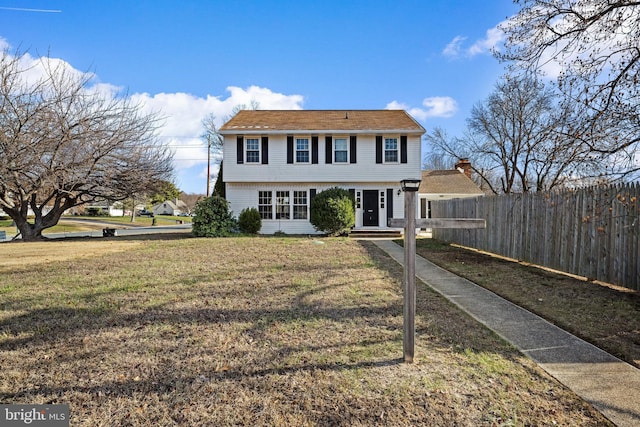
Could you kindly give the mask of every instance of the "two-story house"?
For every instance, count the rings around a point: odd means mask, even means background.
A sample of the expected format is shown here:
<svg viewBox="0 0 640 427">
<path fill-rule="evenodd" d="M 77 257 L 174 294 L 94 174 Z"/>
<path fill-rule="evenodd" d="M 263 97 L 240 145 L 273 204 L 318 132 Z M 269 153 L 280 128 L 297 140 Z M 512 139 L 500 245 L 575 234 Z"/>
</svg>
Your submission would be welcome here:
<svg viewBox="0 0 640 427">
<path fill-rule="evenodd" d="M 262 216 L 262 234 L 270 234 L 280 231 L 290 234 L 317 234 L 309 220 L 310 200 L 321 191 L 335 186 L 350 190 L 356 202 L 356 228 L 387 228 L 387 218 L 404 216 L 403 197 L 399 182 L 406 178 L 421 179 L 421 137 L 426 130 L 403 110 L 242 110 L 219 129 L 224 138 L 223 155 L 225 160 L 223 177 L 226 187 L 226 197 L 235 216 L 244 208 L 256 207 Z"/>
</svg>

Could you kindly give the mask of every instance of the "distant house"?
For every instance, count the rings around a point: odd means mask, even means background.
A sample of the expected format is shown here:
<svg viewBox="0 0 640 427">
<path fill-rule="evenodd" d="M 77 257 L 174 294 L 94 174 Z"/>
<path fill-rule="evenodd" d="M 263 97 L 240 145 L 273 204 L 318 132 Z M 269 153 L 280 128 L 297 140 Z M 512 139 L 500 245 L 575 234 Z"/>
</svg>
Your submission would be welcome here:
<svg viewBox="0 0 640 427">
<path fill-rule="evenodd" d="M 96 202 L 91 204 L 87 204 L 83 206 L 84 212 L 86 214 L 94 213 L 95 214 L 113 216 L 124 216 L 124 210 L 123 203 L 119 201 L 114 202 L 106 201 Z M 79 211 L 72 211 L 71 214 L 79 213 Z"/>
<path fill-rule="evenodd" d="M 177 216 L 181 214 L 189 214 L 189 209 L 185 202 L 176 199 L 172 201 L 168 200 L 161 203 L 157 204 L 152 207 L 152 211 L 154 215 L 164 215 Z"/>
<path fill-rule="evenodd" d="M 461 198 L 483 197 L 485 194 L 471 179 L 471 165 L 467 159 L 463 159 L 451 170 L 422 170 L 422 180 L 418 191 L 419 205 L 419 218 L 431 218 L 431 211 L 430 202 L 436 200 L 443 200 Z"/>
<path fill-rule="evenodd" d="M 334 186 L 350 191 L 356 203 L 355 229 L 388 228 L 387 219 L 403 217 L 404 205 L 400 190 L 400 180 L 420 177 L 421 137 L 425 131 L 407 112 L 399 110 L 303 110 L 287 111 L 243 110 L 222 126 L 220 132 L 224 138 L 224 181 L 226 185 L 226 197 L 233 212 L 237 214 L 246 208 L 257 208 L 262 218 L 262 233 L 271 234 L 281 231 L 292 234 L 318 234 L 310 222 L 310 204 L 316 194 Z"/>
</svg>

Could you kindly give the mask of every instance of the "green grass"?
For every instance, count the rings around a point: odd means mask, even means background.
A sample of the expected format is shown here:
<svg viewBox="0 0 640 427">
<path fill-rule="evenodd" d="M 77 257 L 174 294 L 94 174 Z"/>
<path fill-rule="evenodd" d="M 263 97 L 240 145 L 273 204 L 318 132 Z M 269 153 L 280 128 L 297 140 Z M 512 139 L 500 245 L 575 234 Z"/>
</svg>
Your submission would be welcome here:
<svg viewBox="0 0 640 427">
<path fill-rule="evenodd" d="M 92 231 L 101 230 L 105 227 L 105 223 L 111 224 L 115 227 L 121 227 L 125 228 L 143 226 L 151 226 L 154 224 L 153 220 L 155 219 L 155 225 L 176 225 L 178 220 L 186 224 L 192 222 L 193 217 L 165 216 L 157 216 L 153 218 L 147 217 L 136 217 L 134 222 L 131 222 L 131 216 L 117 217 L 73 216 L 63 216 L 62 219 L 56 226 L 48 228 L 43 231 L 44 235 L 55 233 L 68 233 L 84 231 Z M 0 220 L 0 231 L 5 231 L 8 239 L 10 239 L 15 235 L 17 231 L 16 227 L 12 225 L 12 220 Z"/>
</svg>

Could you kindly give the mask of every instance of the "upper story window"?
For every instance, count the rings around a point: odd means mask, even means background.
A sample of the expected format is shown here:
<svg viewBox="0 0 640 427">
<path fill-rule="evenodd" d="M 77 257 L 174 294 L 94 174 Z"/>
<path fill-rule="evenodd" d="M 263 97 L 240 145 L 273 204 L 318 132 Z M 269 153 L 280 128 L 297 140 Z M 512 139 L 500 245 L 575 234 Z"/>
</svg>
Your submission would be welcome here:
<svg viewBox="0 0 640 427">
<path fill-rule="evenodd" d="M 295 155 L 296 163 L 309 163 L 310 161 L 309 142 L 309 138 L 296 138 Z"/>
<path fill-rule="evenodd" d="M 334 141 L 334 163 L 348 163 L 348 142 L 346 138 L 336 138 Z"/>
<path fill-rule="evenodd" d="M 260 140 L 257 138 L 246 138 L 246 163 L 260 163 Z"/>
<path fill-rule="evenodd" d="M 398 163 L 398 138 L 384 138 L 384 163 Z"/>
</svg>

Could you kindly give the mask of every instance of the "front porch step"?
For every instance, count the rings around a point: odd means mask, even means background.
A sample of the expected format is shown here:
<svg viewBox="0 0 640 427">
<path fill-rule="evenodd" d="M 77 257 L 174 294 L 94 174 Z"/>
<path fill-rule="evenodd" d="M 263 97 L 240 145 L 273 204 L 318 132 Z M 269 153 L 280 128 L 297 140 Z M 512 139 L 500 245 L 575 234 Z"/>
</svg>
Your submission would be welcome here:
<svg viewBox="0 0 640 427">
<path fill-rule="evenodd" d="M 395 229 L 354 229 L 349 232 L 349 237 L 354 238 L 402 238 L 402 231 Z"/>
</svg>

